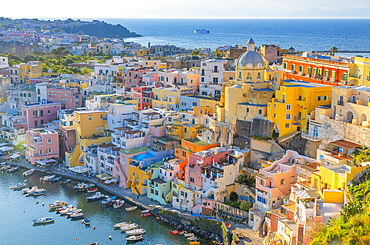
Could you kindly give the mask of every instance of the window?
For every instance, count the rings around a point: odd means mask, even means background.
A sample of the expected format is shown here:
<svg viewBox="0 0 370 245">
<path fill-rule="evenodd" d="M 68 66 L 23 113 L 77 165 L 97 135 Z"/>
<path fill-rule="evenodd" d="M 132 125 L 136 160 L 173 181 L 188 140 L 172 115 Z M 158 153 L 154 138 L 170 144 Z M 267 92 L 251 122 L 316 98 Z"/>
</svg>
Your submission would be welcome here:
<svg viewBox="0 0 370 245">
<path fill-rule="evenodd" d="M 40 155 L 44 154 L 43 153 L 43 150 L 40 150 Z"/>
<path fill-rule="evenodd" d="M 246 79 L 248 80 L 252 80 L 252 76 L 251 73 L 247 73 L 247 75 Z"/>
<path fill-rule="evenodd" d="M 216 77 L 213 78 L 213 83 L 218 84 L 218 78 Z"/>
<path fill-rule="evenodd" d="M 284 63 L 284 69 L 287 69 L 287 63 Z"/>
<path fill-rule="evenodd" d="M 282 99 L 282 103 L 285 103 L 285 94 L 283 94 Z"/>
<path fill-rule="evenodd" d="M 291 115 L 292 114 L 288 113 L 286 115 L 286 120 L 290 120 L 291 119 Z"/>
<path fill-rule="evenodd" d="M 328 99 L 326 95 L 325 94 L 324 99 L 326 101 Z"/>
<path fill-rule="evenodd" d="M 259 113 L 260 114 L 262 115 L 262 110 L 260 108 Z"/>
<path fill-rule="evenodd" d="M 201 77 L 201 82 L 204 82 L 204 77 Z"/>
<path fill-rule="evenodd" d="M 302 72 L 303 71 L 303 67 L 302 64 L 299 68 L 299 71 Z"/>
<path fill-rule="evenodd" d="M 99 131 L 99 127 L 96 127 L 96 131 Z"/>
<path fill-rule="evenodd" d="M 48 110 L 48 115 L 50 115 L 50 110 Z"/>
<path fill-rule="evenodd" d="M 190 182 L 193 183 L 194 183 L 194 178 L 190 177 Z"/>
<path fill-rule="evenodd" d="M 247 114 L 249 111 L 249 106 L 247 109 Z"/>
<path fill-rule="evenodd" d="M 285 179 L 281 179 L 280 184 L 283 185 L 284 185 L 285 181 Z"/>
<path fill-rule="evenodd" d="M 257 201 L 262 202 L 260 203 L 266 204 L 266 199 L 259 196 L 257 196 Z"/>
<path fill-rule="evenodd" d="M 50 147 L 48 150 L 48 153 L 52 153 L 52 149 Z"/>
<path fill-rule="evenodd" d="M 37 120 L 35 120 L 34 123 L 35 127 L 37 127 Z"/>
<path fill-rule="evenodd" d="M 318 96 L 317 99 L 317 101 L 321 101 L 321 96 Z"/>
<path fill-rule="evenodd" d="M 289 128 L 289 124 L 287 122 L 286 127 L 287 128 Z"/>
<path fill-rule="evenodd" d="M 286 110 L 291 110 L 291 105 L 290 104 L 286 104 Z"/>
<path fill-rule="evenodd" d="M 92 119 L 92 116 L 89 116 L 89 121 L 93 120 Z"/>
<path fill-rule="evenodd" d="M 302 95 L 299 95 L 299 101 L 302 101 L 303 98 Z"/>
</svg>

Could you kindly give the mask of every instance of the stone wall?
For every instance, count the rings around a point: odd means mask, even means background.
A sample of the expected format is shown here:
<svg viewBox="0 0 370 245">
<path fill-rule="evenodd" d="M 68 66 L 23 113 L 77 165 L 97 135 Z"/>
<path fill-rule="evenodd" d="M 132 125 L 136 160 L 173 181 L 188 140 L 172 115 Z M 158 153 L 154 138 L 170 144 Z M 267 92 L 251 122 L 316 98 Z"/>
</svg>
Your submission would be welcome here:
<svg viewBox="0 0 370 245">
<path fill-rule="evenodd" d="M 237 120 L 237 129 L 236 134 L 240 137 L 247 138 L 252 135 L 254 135 L 262 137 L 267 137 L 271 138 L 273 133 L 274 125 L 271 121 L 266 120 L 257 118 L 254 118 L 253 121 Z"/>
</svg>

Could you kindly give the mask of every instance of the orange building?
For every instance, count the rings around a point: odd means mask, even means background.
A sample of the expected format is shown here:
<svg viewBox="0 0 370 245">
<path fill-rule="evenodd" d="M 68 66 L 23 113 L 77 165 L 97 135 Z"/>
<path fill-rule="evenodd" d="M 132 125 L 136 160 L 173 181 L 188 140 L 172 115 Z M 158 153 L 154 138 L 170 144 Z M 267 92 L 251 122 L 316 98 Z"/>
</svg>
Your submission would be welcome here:
<svg viewBox="0 0 370 245">
<path fill-rule="evenodd" d="M 283 55 L 283 80 L 292 79 L 302 81 L 331 85 L 335 86 L 348 85 L 348 79 L 350 68 L 350 64 L 347 60 L 341 59 L 334 59 L 330 56 L 326 56 L 315 54 L 313 55 L 311 54 L 306 57 L 293 55 Z"/>
<path fill-rule="evenodd" d="M 213 144 L 209 144 L 200 140 L 195 138 L 196 139 L 182 139 L 181 141 L 181 145 L 175 148 L 175 156 L 180 159 L 182 160 L 180 164 L 180 168 L 181 172 L 179 173 L 178 177 L 183 180 L 184 179 L 184 175 L 186 164 L 189 162 L 191 162 L 191 158 L 193 153 L 198 152 L 212 148 L 217 147 L 217 143 Z"/>
</svg>

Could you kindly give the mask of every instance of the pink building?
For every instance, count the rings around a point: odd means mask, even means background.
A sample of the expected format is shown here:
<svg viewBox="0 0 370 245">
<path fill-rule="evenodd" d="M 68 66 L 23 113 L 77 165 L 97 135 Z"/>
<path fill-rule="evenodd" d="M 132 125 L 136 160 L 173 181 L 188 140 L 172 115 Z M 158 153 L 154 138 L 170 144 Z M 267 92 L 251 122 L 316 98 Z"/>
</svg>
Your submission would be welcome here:
<svg viewBox="0 0 370 245">
<path fill-rule="evenodd" d="M 136 86 L 140 86 L 142 82 L 143 73 L 144 74 L 147 72 L 143 69 L 129 69 L 131 70 L 127 70 L 126 77 L 126 86 L 131 87 Z"/>
<path fill-rule="evenodd" d="M 32 165 L 35 165 L 39 161 L 43 161 L 44 163 L 53 162 L 57 161 L 59 157 L 59 137 L 57 132 L 53 130 L 41 129 L 32 129 L 27 131 L 26 136 L 26 146 L 27 144 L 26 153 L 26 159 L 31 162 Z"/>
<path fill-rule="evenodd" d="M 26 118 L 27 122 L 27 128 L 30 129 L 40 127 L 44 124 L 57 119 L 57 112 L 62 109 L 61 108 L 61 104 L 59 103 L 49 103 L 41 104 L 43 103 L 24 105 L 21 109 L 22 115 Z"/>
<path fill-rule="evenodd" d="M 185 173 L 185 183 L 192 185 L 196 188 L 203 188 L 203 181 L 202 172 L 204 175 L 204 171 L 202 168 L 213 165 L 211 163 L 218 163 L 226 161 L 227 154 L 232 152 L 232 150 L 225 150 L 219 147 L 211 148 L 211 149 L 198 152 L 192 154 L 191 161 L 186 168 Z"/>
<path fill-rule="evenodd" d="M 147 109 L 152 107 L 152 99 L 153 95 L 152 91 L 152 87 L 146 86 L 142 86 L 144 87 L 133 87 L 131 91 L 132 91 L 132 98 L 138 100 L 138 110 L 140 110 Z"/>
<path fill-rule="evenodd" d="M 37 94 L 38 98 L 38 102 L 42 102 L 46 101 L 51 102 L 57 102 L 61 103 L 62 110 L 63 109 L 71 109 L 75 110 L 77 108 L 82 107 L 82 95 L 79 93 L 78 88 L 69 88 L 57 87 L 49 86 L 45 83 L 41 84 L 37 84 L 36 87 Z"/>
</svg>

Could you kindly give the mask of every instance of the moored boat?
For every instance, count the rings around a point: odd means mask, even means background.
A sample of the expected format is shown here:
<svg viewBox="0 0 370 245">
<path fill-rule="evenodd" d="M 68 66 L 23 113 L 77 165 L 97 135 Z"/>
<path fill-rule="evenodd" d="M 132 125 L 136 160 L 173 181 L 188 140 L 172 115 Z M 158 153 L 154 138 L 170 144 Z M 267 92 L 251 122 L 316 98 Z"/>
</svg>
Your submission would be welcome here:
<svg viewBox="0 0 370 245">
<path fill-rule="evenodd" d="M 62 177 L 60 176 L 58 177 L 53 177 L 55 178 L 48 180 L 51 182 L 55 182 L 59 181 Z"/>
<path fill-rule="evenodd" d="M 139 226 L 138 224 L 134 223 L 130 223 L 130 224 L 120 227 L 121 231 L 123 231 L 123 232 L 138 228 Z"/>
<path fill-rule="evenodd" d="M 77 185 L 72 188 L 75 189 L 75 190 L 83 192 L 86 191 L 91 188 L 94 187 L 94 184 L 78 183 Z"/>
<path fill-rule="evenodd" d="M 120 228 L 129 224 L 129 222 L 121 222 L 116 224 L 112 227 L 115 229 L 116 229 Z"/>
<path fill-rule="evenodd" d="M 101 192 L 98 192 L 96 193 L 92 196 L 86 198 L 88 202 L 89 201 L 93 201 L 98 200 L 104 198 L 106 198 L 106 196 L 101 194 Z"/>
<path fill-rule="evenodd" d="M 194 236 L 194 233 L 184 233 L 184 237 L 190 237 Z"/>
<path fill-rule="evenodd" d="M 142 235 L 138 236 L 132 236 L 126 237 L 126 240 L 129 241 L 137 241 L 145 239 L 144 238 L 144 236 Z"/>
<path fill-rule="evenodd" d="M 125 209 L 127 211 L 132 211 L 138 208 L 136 207 L 138 206 L 132 206 Z"/>
<path fill-rule="evenodd" d="M 74 206 L 73 205 L 69 205 L 69 206 L 58 212 L 62 215 L 66 215 L 68 213 L 66 212 L 73 211 L 74 210 Z"/>
<path fill-rule="evenodd" d="M 90 226 L 90 220 L 88 218 L 84 218 L 82 221 L 82 223 L 86 226 Z"/>
<path fill-rule="evenodd" d="M 72 179 L 68 179 L 66 180 L 60 181 L 60 184 L 65 184 L 70 182 L 71 180 Z"/>
<path fill-rule="evenodd" d="M 43 177 L 42 178 L 41 176 L 40 181 L 45 182 L 50 180 L 54 178 L 56 176 L 54 175 L 48 175 Z"/>
<path fill-rule="evenodd" d="M 126 235 L 141 235 L 146 233 L 146 230 L 142 228 L 138 228 L 140 229 L 136 229 L 130 230 L 125 232 Z"/>
<path fill-rule="evenodd" d="M 86 191 L 89 193 L 91 193 L 95 192 L 99 189 L 97 187 L 89 189 Z"/>
<path fill-rule="evenodd" d="M 23 188 L 27 186 L 26 185 L 25 183 L 18 183 L 18 184 L 10 188 L 10 189 L 14 190 L 18 190 Z"/>
<path fill-rule="evenodd" d="M 140 217 L 147 217 L 151 215 L 151 213 L 145 213 L 140 215 L 142 216 Z"/>
<path fill-rule="evenodd" d="M 107 204 L 105 205 L 113 204 L 114 199 L 116 199 L 116 196 L 111 196 L 113 197 L 108 197 L 102 200 L 102 204 Z"/>
<path fill-rule="evenodd" d="M 26 177 L 32 175 L 34 173 L 35 169 L 32 169 L 28 170 L 22 173 L 22 175 Z"/>
<path fill-rule="evenodd" d="M 25 188 L 21 190 L 22 192 L 22 194 L 27 194 L 28 191 L 32 189 L 29 188 Z"/>
<path fill-rule="evenodd" d="M 44 218 L 35 219 L 33 220 L 34 224 L 43 224 L 50 223 L 54 222 L 54 218 L 50 217 L 42 217 Z"/>
<path fill-rule="evenodd" d="M 83 212 L 82 211 L 82 209 L 71 208 L 73 209 L 68 211 L 67 210 L 66 214 L 68 218 L 72 216 L 74 214 Z"/>
<path fill-rule="evenodd" d="M 80 212 L 76 213 L 75 213 L 71 215 L 70 216 L 71 219 L 79 219 L 84 218 L 84 213 Z"/>
<path fill-rule="evenodd" d="M 55 208 L 60 208 L 67 205 L 68 203 L 65 201 L 56 201 L 53 203 L 48 205 L 50 208 L 50 210 L 57 209 Z"/>
<path fill-rule="evenodd" d="M 121 208 L 124 204 L 124 200 L 116 200 L 116 201 L 113 205 L 114 208 L 117 209 Z"/>
<path fill-rule="evenodd" d="M 7 173 L 12 173 L 18 170 L 19 168 L 19 166 L 18 166 L 11 168 L 7 170 Z"/>
<path fill-rule="evenodd" d="M 34 196 L 38 196 L 43 195 L 46 193 L 46 189 L 39 189 L 35 191 L 31 194 Z"/>
</svg>

